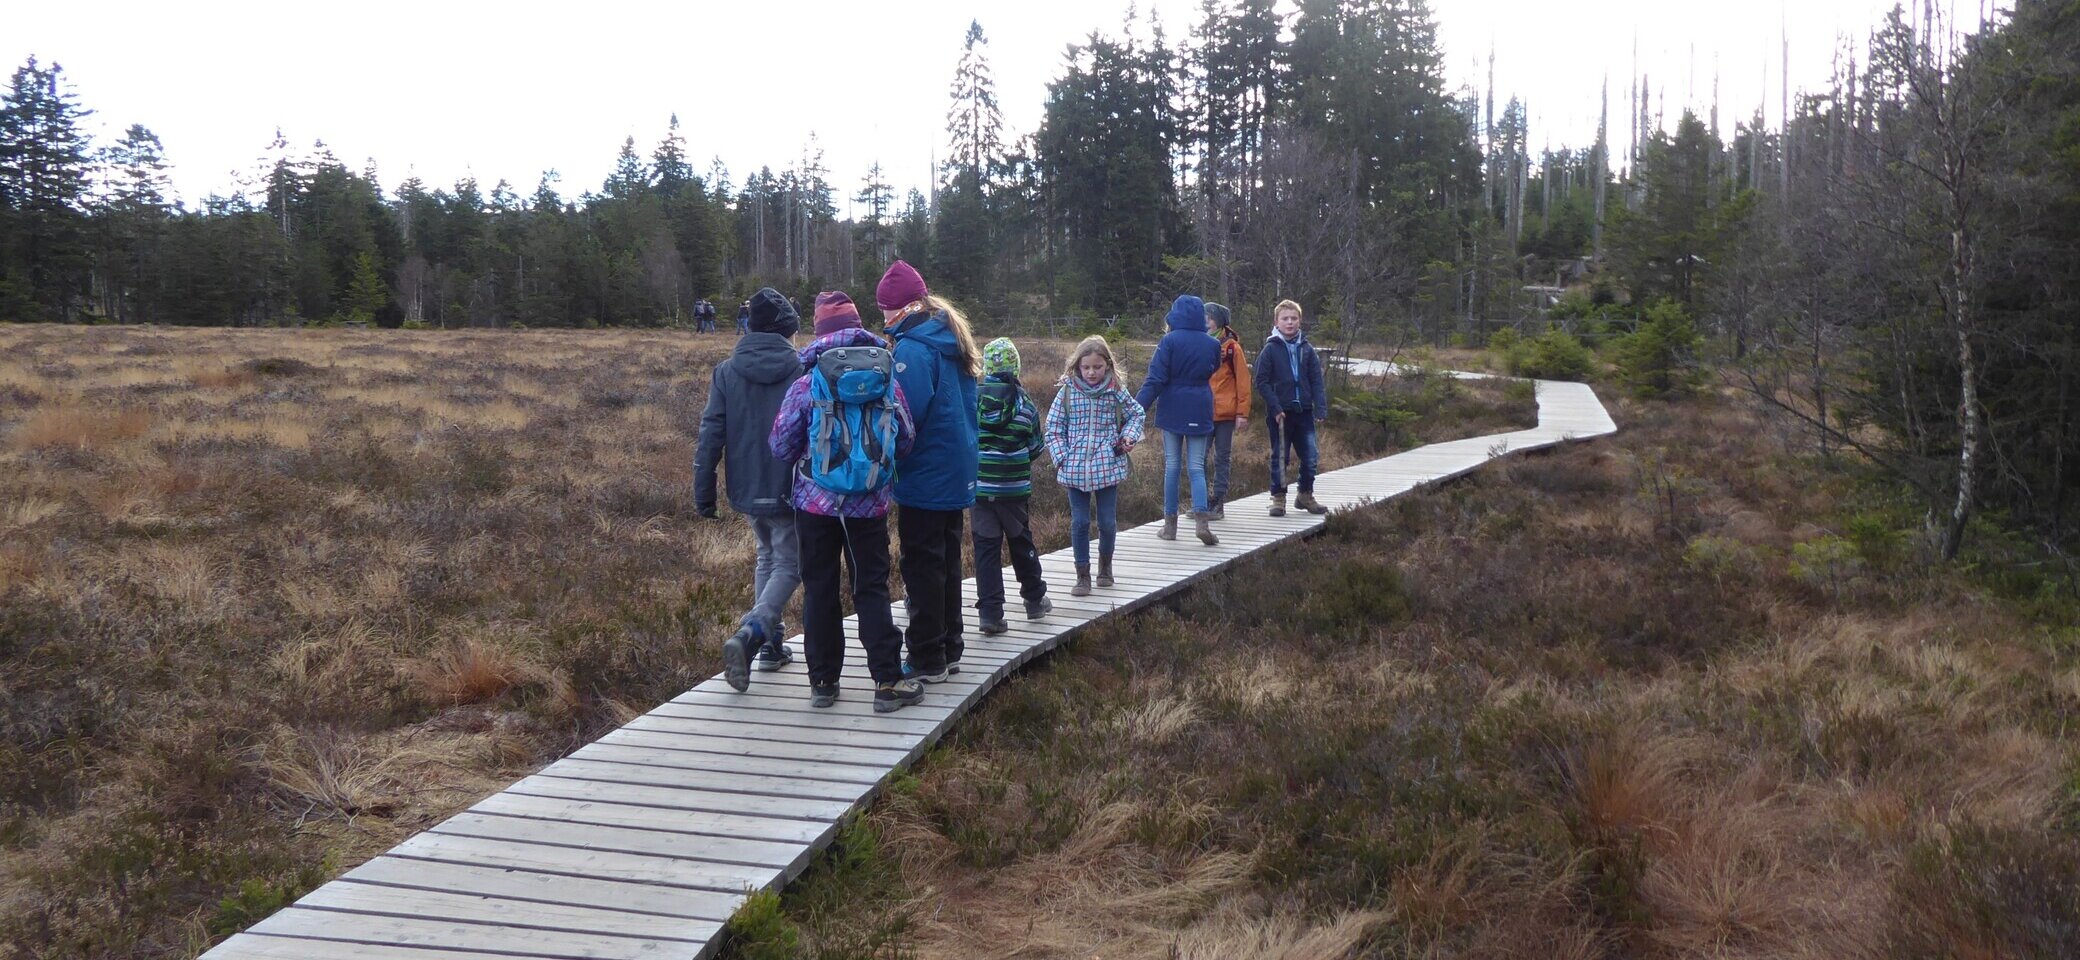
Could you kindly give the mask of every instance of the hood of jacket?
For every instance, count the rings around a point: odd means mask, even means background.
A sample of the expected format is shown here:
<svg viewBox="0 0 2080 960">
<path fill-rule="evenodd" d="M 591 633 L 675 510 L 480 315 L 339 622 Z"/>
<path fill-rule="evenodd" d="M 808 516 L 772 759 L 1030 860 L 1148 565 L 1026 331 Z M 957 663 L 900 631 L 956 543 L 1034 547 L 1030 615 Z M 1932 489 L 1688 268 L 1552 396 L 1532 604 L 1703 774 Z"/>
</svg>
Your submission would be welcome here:
<svg viewBox="0 0 2080 960">
<path fill-rule="evenodd" d="M 790 382 L 802 373 L 803 363 L 794 346 L 787 338 L 774 333 L 752 332 L 741 337 L 731 353 L 731 362 L 734 369 L 749 382 L 760 384 Z"/>
<path fill-rule="evenodd" d="M 852 327 L 835 332 L 816 339 L 798 353 L 799 363 L 805 368 L 813 369 L 822 352 L 835 347 L 862 346 L 874 346 L 886 348 L 888 344 L 880 338 L 862 328 Z"/>
<path fill-rule="evenodd" d="M 983 379 L 979 389 L 979 419 L 983 425 L 1000 426 L 1010 422 L 1018 413 L 1022 387 L 1015 376 L 1005 373 L 994 373 Z"/>
<path fill-rule="evenodd" d="M 913 315 L 889 333 L 895 339 L 916 341 L 943 355 L 957 359 L 961 357 L 962 353 L 960 341 L 941 314 L 934 313 L 928 316 L 921 313 Z"/>
<path fill-rule="evenodd" d="M 1296 345 L 1307 342 L 1306 332 L 1304 328 L 1297 330 L 1294 336 L 1289 340 L 1284 337 L 1274 328 L 1267 338 L 1266 343 L 1274 342 L 1285 343 Z"/>
</svg>

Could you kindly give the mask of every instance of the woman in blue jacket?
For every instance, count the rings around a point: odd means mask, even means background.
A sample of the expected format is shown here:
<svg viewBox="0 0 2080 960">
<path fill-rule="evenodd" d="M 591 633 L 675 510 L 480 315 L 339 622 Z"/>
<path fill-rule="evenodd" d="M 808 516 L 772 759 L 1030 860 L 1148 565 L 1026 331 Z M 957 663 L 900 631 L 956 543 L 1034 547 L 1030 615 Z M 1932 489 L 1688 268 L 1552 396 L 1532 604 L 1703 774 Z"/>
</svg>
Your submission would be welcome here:
<svg viewBox="0 0 2080 960">
<path fill-rule="evenodd" d="M 965 318 L 950 302 L 929 292 L 920 274 L 900 259 L 890 266 L 875 292 L 893 348 L 897 379 L 916 429 L 916 440 L 909 453 L 897 459 L 893 494 L 899 507 L 897 524 L 909 622 L 905 632 L 909 651 L 906 675 L 926 683 L 941 683 L 957 670 L 963 652 L 962 549 L 965 511 L 974 504 L 979 462 L 979 377 L 983 360 Z"/>
<path fill-rule="evenodd" d="M 1215 428 L 1214 397 L 1209 383 L 1220 362 L 1220 343 L 1207 333 L 1203 301 L 1198 296 L 1184 295 L 1177 298 L 1165 319 L 1169 330 L 1157 346 L 1137 400 L 1152 412 L 1151 419 L 1163 432 L 1165 457 L 1164 490 L 1164 523 L 1158 537 L 1168 540 L 1176 539 L 1180 468 L 1189 475 L 1197 537 L 1207 546 L 1219 543 L 1211 529 L 1205 466 L 1207 446 Z"/>
</svg>

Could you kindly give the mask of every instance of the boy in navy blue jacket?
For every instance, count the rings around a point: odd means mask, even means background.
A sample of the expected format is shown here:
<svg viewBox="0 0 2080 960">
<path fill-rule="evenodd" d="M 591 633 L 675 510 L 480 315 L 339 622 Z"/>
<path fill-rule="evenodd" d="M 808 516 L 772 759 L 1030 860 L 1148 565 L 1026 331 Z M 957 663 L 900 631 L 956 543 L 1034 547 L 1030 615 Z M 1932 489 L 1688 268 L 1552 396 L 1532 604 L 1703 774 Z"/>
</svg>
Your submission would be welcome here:
<svg viewBox="0 0 2080 960">
<path fill-rule="evenodd" d="M 1314 514 L 1325 514 L 1329 510 L 1314 499 L 1313 492 L 1319 461 L 1316 425 L 1326 419 L 1327 399 L 1322 362 L 1301 328 L 1302 308 L 1292 300 L 1284 300 L 1274 308 L 1274 328 L 1257 360 L 1254 379 L 1257 393 L 1264 398 L 1267 411 L 1266 423 L 1271 444 L 1271 516 L 1284 516 L 1286 500 L 1285 468 L 1288 449 L 1299 459 L 1298 495 L 1294 506 Z"/>
</svg>

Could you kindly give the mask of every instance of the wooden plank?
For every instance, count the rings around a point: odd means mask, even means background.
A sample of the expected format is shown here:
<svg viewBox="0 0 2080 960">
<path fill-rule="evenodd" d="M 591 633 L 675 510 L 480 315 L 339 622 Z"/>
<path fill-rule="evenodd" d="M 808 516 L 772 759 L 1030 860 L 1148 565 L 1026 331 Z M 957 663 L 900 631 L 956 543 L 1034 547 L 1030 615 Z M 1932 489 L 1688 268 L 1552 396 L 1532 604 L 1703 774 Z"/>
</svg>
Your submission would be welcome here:
<svg viewBox="0 0 2080 960">
<path fill-rule="evenodd" d="M 747 889 L 762 889 L 779 875 L 770 868 L 534 844 L 426 832 L 407 840 L 392 852 L 397 856 L 621 881 L 710 890 L 725 893 L 739 893 Z"/>
<path fill-rule="evenodd" d="M 827 821 L 798 820 L 691 811 L 619 803 L 531 796 L 502 791 L 469 808 L 472 813 L 621 827 L 688 834 L 780 842 L 802 845 L 815 843 L 830 827 Z"/>
<path fill-rule="evenodd" d="M 653 714 L 646 714 L 631 721 L 626 727 L 635 729 L 757 741 L 779 740 L 786 742 L 799 738 L 792 729 L 733 721 L 722 721 Z M 921 739 L 914 735 L 832 729 L 818 732 L 814 739 L 819 742 L 908 752 Z M 849 678 L 840 687 L 840 699 L 871 699 L 873 690 L 865 681 Z M 944 690 L 950 683 L 933 688 L 941 696 L 952 696 Z M 976 682 L 971 678 L 966 685 L 971 686 Z M 955 681 L 968 675 L 964 672 Z"/>
<path fill-rule="evenodd" d="M 712 707 L 761 710 L 791 714 L 814 712 L 814 717 L 837 716 L 883 717 L 888 715 L 874 713 L 871 701 L 841 701 L 829 708 L 812 708 L 804 698 L 776 686 L 755 686 L 740 693 L 726 686 L 724 691 L 691 690 L 676 697 L 670 703 L 691 707 Z M 940 717 L 953 711 L 951 704 L 926 702 L 906 707 L 896 715 L 906 719 L 917 717 Z M 979 656 L 967 662 L 1004 662 Z"/>
<path fill-rule="evenodd" d="M 296 902 L 299 908 L 442 920 L 587 933 L 610 937 L 702 943 L 715 933 L 719 925 L 713 921 L 561 904 L 509 900 L 475 893 L 403 888 L 350 882 L 326 884 Z"/>
<path fill-rule="evenodd" d="M 465 950 L 435 949 L 378 944 L 360 944 L 269 935 L 247 932 L 230 938 L 205 954 L 211 960 L 514 960 L 515 954 L 496 954 Z"/>
<path fill-rule="evenodd" d="M 337 941 L 468 950 L 556 960 L 647 960 L 693 956 L 701 948 L 698 942 L 678 941 L 666 942 L 649 939 L 431 919 L 343 913 L 292 906 L 277 912 L 252 927 L 254 933 Z"/>
<path fill-rule="evenodd" d="M 438 835 L 519 842 L 566 848 L 631 854 L 752 867 L 785 868 L 798 862 L 806 853 L 804 844 L 723 837 L 600 824 L 501 816 L 463 812 L 435 826 L 432 831 Z"/>
<path fill-rule="evenodd" d="M 468 891 L 515 901 L 600 908 L 688 919 L 725 920 L 741 901 L 741 894 L 707 891 L 462 864 L 382 856 L 366 862 L 343 876 L 341 882 L 365 883 L 415 890 Z M 503 792 L 500 797 L 516 796 Z"/>
<path fill-rule="evenodd" d="M 577 779 L 707 790 L 714 792 L 744 794 L 747 798 L 766 797 L 853 801 L 870 793 L 870 785 L 795 778 L 727 773 L 669 767 L 567 758 L 545 768 L 540 775 Z"/>
<path fill-rule="evenodd" d="M 827 764 L 822 762 L 760 756 L 746 756 L 683 751 L 624 743 L 597 741 L 570 754 L 569 759 L 675 767 L 762 776 L 808 778 L 835 784 L 865 785 L 877 782 L 880 777 L 873 768 Z"/>
<path fill-rule="evenodd" d="M 726 755 L 774 757 L 836 765 L 860 766 L 872 773 L 876 767 L 882 770 L 901 762 L 903 751 L 787 741 L 754 741 L 720 737 L 694 737 L 623 727 L 594 742 L 656 747 Z"/>
<path fill-rule="evenodd" d="M 851 811 L 851 805 L 847 802 L 793 798 L 750 798 L 757 802 L 749 802 L 745 795 L 668 786 L 562 778 L 538 774 L 522 780 L 503 792 L 520 795 L 650 806 L 666 809 L 808 822 L 812 825 L 834 823 Z"/>
<path fill-rule="evenodd" d="M 920 735 L 929 734 L 944 722 L 944 716 L 905 715 L 902 711 L 886 714 L 869 713 L 856 715 L 809 708 L 798 714 L 774 717 L 775 711 L 761 711 L 741 706 L 714 706 L 667 701 L 651 711 L 658 716 L 733 722 L 769 728 L 780 726 L 804 726 L 818 730 L 835 730 Z"/>
</svg>

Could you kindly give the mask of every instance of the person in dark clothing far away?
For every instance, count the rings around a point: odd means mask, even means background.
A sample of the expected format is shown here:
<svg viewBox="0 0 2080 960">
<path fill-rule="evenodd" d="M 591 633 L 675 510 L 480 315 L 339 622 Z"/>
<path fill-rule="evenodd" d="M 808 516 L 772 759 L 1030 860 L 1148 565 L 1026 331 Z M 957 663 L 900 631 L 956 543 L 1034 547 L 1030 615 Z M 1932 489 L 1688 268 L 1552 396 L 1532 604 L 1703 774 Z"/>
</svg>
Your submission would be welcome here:
<svg viewBox="0 0 2080 960">
<path fill-rule="evenodd" d="M 905 634 L 909 649 L 907 674 L 928 683 L 942 682 L 955 673 L 964 650 L 961 587 L 962 526 L 966 510 L 974 504 L 979 457 L 978 386 L 982 360 L 965 317 L 951 302 L 931 294 L 917 271 L 899 259 L 887 271 L 875 291 L 887 334 L 893 338 L 897 375 L 918 434 L 918 441 L 899 462 L 895 484 L 903 577 L 910 620 Z"/>
<path fill-rule="evenodd" d="M 740 334 L 749 331 L 750 313 L 750 305 L 748 301 L 740 308 L 737 319 Z M 792 309 L 792 302 L 790 306 Z"/>
<path fill-rule="evenodd" d="M 793 659 L 780 618 L 801 581 L 792 492 L 792 465 L 773 456 L 766 440 L 789 387 L 802 375 L 802 365 L 789 338 L 799 330 L 799 316 L 778 293 L 766 287 L 756 293 L 750 331 L 739 340 L 730 357 L 714 367 L 694 463 L 696 509 L 703 518 L 717 518 L 716 468 L 726 463 L 728 497 L 732 508 L 750 523 L 756 543 L 753 606 L 723 648 L 726 681 L 737 690 L 747 689 L 752 657 L 761 671 L 776 670 Z"/>
<path fill-rule="evenodd" d="M 1327 400 L 1322 361 L 1302 328 L 1302 309 L 1295 301 L 1283 300 L 1274 309 L 1274 328 L 1258 358 L 1255 375 L 1256 390 L 1264 399 L 1267 411 L 1266 421 L 1271 447 L 1271 516 L 1285 516 L 1286 492 L 1285 460 L 1290 448 L 1299 464 L 1297 508 L 1319 515 L 1329 511 L 1312 496 L 1319 463 L 1317 425 L 1326 419 Z"/>
</svg>

